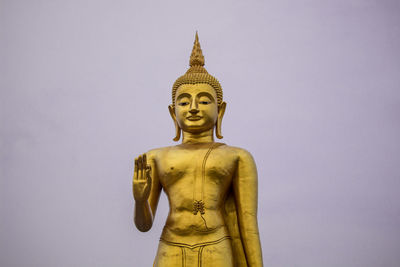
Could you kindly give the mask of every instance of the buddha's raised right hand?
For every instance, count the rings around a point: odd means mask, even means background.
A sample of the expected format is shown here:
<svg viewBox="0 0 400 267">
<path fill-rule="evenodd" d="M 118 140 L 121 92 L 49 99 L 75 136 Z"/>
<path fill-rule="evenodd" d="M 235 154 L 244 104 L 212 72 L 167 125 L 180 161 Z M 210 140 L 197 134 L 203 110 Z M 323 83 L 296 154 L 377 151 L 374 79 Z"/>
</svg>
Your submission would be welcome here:
<svg viewBox="0 0 400 267">
<path fill-rule="evenodd" d="M 142 202 L 147 201 L 150 193 L 152 180 L 151 177 L 151 166 L 147 164 L 147 159 L 146 154 L 144 154 L 139 156 L 139 157 L 135 159 L 135 164 L 133 180 L 133 195 L 135 200 L 139 202 Z"/>
</svg>

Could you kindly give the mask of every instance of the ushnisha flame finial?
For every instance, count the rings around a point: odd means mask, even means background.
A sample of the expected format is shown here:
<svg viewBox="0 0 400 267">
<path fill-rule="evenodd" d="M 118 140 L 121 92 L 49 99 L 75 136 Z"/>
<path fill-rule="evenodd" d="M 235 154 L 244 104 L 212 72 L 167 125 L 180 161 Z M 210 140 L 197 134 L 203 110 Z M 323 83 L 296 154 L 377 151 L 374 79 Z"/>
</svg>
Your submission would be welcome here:
<svg viewBox="0 0 400 267">
<path fill-rule="evenodd" d="M 189 63 L 190 67 L 197 66 L 203 66 L 205 65 L 205 61 L 200 45 L 198 36 L 198 32 L 196 31 L 195 39 Z"/>
<path fill-rule="evenodd" d="M 212 86 L 216 92 L 218 105 L 220 105 L 222 102 L 223 95 L 221 86 L 217 79 L 208 73 L 204 67 L 205 63 L 205 59 L 202 52 L 200 45 L 197 30 L 196 32 L 195 39 L 192 51 L 189 62 L 190 67 L 185 74 L 178 78 L 175 82 L 172 89 L 172 104 L 174 107 L 175 103 L 176 92 L 179 86 L 183 84 L 193 84 L 204 83 L 208 84 Z"/>
</svg>

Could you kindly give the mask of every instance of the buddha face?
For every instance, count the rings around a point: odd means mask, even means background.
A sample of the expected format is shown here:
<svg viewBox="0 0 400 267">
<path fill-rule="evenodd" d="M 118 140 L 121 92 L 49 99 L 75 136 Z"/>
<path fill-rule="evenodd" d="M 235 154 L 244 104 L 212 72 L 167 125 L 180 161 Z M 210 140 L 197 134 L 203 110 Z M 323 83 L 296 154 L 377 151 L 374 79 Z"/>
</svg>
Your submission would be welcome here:
<svg viewBox="0 0 400 267">
<path fill-rule="evenodd" d="M 217 96 L 215 90 L 211 85 L 204 83 L 197 84 L 183 84 L 177 89 L 175 103 L 175 112 L 176 120 L 180 128 L 184 131 L 192 133 L 200 133 L 212 129 L 215 125 L 218 118 L 218 111 Z"/>
</svg>

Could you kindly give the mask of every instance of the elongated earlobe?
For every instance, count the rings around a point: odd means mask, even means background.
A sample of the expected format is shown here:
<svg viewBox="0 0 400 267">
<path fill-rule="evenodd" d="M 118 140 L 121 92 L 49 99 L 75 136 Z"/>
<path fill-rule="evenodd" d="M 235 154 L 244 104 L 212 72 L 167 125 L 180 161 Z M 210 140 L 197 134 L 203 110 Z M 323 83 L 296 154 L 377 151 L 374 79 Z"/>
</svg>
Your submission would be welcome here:
<svg viewBox="0 0 400 267">
<path fill-rule="evenodd" d="M 226 102 L 222 102 L 219 106 L 218 111 L 218 118 L 216 124 L 216 136 L 218 139 L 222 139 L 223 137 L 221 133 L 221 129 L 222 119 L 223 118 L 226 107 Z"/>
<path fill-rule="evenodd" d="M 180 139 L 181 133 L 181 129 L 178 124 L 176 118 L 175 111 L 175 107 L 174 109 L 173 105 L 169 105 L 168 108 L 171 116 L 174 122 L 175 126 L 175 137 L 172 139 L 175 141 L 179 141 Z"/>
</svg>

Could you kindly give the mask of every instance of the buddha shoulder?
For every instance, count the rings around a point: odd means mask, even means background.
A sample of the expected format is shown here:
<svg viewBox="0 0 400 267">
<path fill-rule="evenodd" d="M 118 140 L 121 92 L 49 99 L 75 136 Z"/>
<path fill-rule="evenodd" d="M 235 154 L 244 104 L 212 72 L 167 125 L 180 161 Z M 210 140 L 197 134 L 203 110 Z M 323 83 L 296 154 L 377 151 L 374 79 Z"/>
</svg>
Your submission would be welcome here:
<svg viewBox="0 0 400 267">
<path fill-rule="evenodd" d="M 225 146 L 220 147 L 225 150 L 227 154 L 235 156 L 235 157 L 237 160 L 247 162 L 247 161 L 254 162 L 254 160 L 250 152 L 249 152 L 245 149 L 238 147 L 225 145 Z"/>
<path fill-rule="evenodd" d="M 168 152 L 170 148 L 171 147 L 163 147 L 159 148 L 155 148 L 150 150 L 146 152 L 147 158 L 151 160 L 156 160 L 161 158 L 165 156 Z"/>
<path fill-rule="evenodd" d="M 148 159 L 157 161 L 167 157 L 176 152 L 180 150 L 178 146 L 166 146 L 168 147 L 164 147 L 156 148 L 152 149 L 145 153 L 147 154 Z"/>
</svg>

